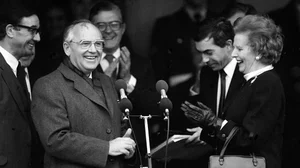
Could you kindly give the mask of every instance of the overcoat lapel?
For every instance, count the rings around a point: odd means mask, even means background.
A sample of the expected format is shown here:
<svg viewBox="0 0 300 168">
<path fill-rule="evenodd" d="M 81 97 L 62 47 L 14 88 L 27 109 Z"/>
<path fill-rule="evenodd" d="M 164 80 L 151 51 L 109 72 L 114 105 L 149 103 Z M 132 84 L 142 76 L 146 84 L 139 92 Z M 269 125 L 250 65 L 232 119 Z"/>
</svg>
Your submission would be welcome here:
<svg viewBox="0 0 300 168">
<path fill-rule="evenodd" d="M 111 88 L 113 89 L 103 89 L 103 91 L 107 104 L 109 111 L 112 117 L 113 117 L 113 112 L 116 111 L 112 108 L 114 108 L 113 101 L 111 98 L 112 98 L 112 94 L 115 94 L 110 91 L 114 89 L 115 88 L 112 88 L 112 83 L 108 82 L 110 80 L 100 80 L 100 78 L 101 75 L 105 75 L 103 74 L 98 73 L 97 75 L 93 76 L 93 78 L 97 78 L 94 81 L 94 85 L 99 87 L 102 88 Z M 104 77 L 101 78 L 102 79 L 104 79 Z"/>
<path fill-rule="evenodd" d="M 0 67 L 2 70 L 2 71 L 1 75 L 7 86 L 18 107 L 21 114 L 21 115 L 27 119 L 27 114 L 25 114 L 26 109 L 30 108 L 29 107 L 29 102 L 26 97 L 25 93 L 24 93 L 22 88 L 14 74 L 12 70 L 6 62 L 3 57 L 1 53 L 0 54 Z"/>
<path fill-rule="evenodd" d="M 108 111 L 108 109 L 105 103 L 93 88 L 93 87 L 88 84 L 85 80 L 70 69 L 63 64 L 61 64 L 58 69 L 65 77 L 74 82 L 74 89 L 75 89 L 83 95 L 92 101 L 101 106 Z"/>
</svg>

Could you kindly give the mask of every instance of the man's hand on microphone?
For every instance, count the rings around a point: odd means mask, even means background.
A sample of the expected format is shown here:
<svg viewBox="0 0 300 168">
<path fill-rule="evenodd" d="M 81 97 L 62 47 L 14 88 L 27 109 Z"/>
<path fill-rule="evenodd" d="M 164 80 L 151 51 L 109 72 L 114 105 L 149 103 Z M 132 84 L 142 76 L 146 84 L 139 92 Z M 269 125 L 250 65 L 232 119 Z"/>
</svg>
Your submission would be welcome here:
<svg viewBox="0 0 300 168">
<path fill-rule="evenodd" d="M 212 110 L 202 103 L 201 102 L 197 102 L 197 106 L 196 106 L 192 104 L 187 101 L 186 101 L 182 104 L 181 109 L 182 110 L 183 110 L 186 117 L 196 123 L 200 125 L 211 126 L 217 127 L 220 128 L 223 121 L 223 120 L 217 117 L 216 116 L 212 111 Z"/>
<path fill-rule="evenodd" d="M 129 128 L 126 132 L 124 136 L 123 137 L 119 137 L 110 141 L 109 144 L 109 155 L 114 156 L 118 156 L 124 154 L 126 159 L 128 159 L 132 157 L 134 155 L 135 151 L 136 144 L 131 138 L 130 139 L 132 130 Z"/>
</svg>

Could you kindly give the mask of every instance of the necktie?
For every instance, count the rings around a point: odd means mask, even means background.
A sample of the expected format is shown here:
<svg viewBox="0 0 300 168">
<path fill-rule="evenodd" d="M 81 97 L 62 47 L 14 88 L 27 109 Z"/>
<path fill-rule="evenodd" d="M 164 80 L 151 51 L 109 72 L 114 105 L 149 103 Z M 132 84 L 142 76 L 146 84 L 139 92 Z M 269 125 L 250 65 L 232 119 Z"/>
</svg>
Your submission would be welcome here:
<svg viewBox="0 0 300 168">
<path fill-rule="evenodd" d="M 220 97 L 218 111 L 218 117 L 221 117 L 222 119 L 223 115 L 223 110 L 225 98 L 226 81 L 225 78 L 226 78 L 226 74 L 224 70 L 223 69 L 219 71 L 221 79 L 221 88 Z"/>
<path fill-rule="evenodd" d="M 109 65 L 113 62 L 113 60 L 115 57 L 111 54 L 106 54 L 105 59 L 108 61 Z M 117 79 L 117 67 L 113 72 L 111 76 L 112 79 L 115 80 Z"/>
<path fill-rule="evenodd" d="M 26 78 L 26 73 L 24 67 L 23 68 L 19 62 L 19 64 L 17 68 L 17 77 L 22 87 L 25 94 L 29 97 L 29 94 L 27 86 L 25 76 Z"/>
</svg>

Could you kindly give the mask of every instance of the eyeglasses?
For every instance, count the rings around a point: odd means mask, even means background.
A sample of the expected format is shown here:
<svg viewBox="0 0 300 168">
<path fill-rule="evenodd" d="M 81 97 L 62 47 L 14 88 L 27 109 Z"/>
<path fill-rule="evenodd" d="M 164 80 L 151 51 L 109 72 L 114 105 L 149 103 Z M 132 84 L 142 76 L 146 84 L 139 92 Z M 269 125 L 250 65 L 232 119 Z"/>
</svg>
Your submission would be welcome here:
<svg viewBox="0 0 300 168">
<path fill-rule="evenodd" d="M 95 47 L 98 51 L 101 50 L 99 51 L 103 50 L 104 42 L 104 40 L 89 41 L 85 40 L 80 40 L 79 42 L 73 41 L 72 40 L 69 42 L 78 44 L 81 48 L 81 49 L 88 50 L 91 46 L 93 43 Z"/>
<path fill-rule="evenodd" d="M 121 29 L 123 23 L 120 21 L 114 21 L 110 22 L 100 22 L 96 23 L 97 26 L 100 31 L 103 31 L 107 29 L 107 25 L 108 26 L 114 31 L 117 31 Z"/>
<path fill-rule="evenodd" d="M 13 25 L 16 27 L 24 28 L 27 29 L 34 37 L 38 32 L 40 35 L 41 32 L 39 28 L 31 27 L 23 25 Z"/>
</svg>

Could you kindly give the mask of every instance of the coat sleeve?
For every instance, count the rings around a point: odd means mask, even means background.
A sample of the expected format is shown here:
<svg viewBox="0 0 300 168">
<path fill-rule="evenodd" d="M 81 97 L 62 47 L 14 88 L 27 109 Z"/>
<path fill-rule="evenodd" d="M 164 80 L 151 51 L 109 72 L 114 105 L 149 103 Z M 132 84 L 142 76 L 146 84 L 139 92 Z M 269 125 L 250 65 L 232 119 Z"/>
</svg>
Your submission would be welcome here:
<svg viewBox="0 0 300 168">
<path fill-rule="evenodd" d="M 32 109 L 31 111 L 34 123 L 39 134 L 42 143 L 47 153 L 52 156 L 61 159 L 75 163 L 81 164 L 86 166 L 101 167 L 105 167 L 108 155 L 109 147 L 109 142 L 104 140 L 99 139 L 71 131 L 71 126 L 68 117 L 68 112 L 66 108 L 66 104 L 64 96 L 61 91 L 61 85 L 55 83 L 55 81 L 44 78 L 37 81 L 33 89 L 33 94 Z"/>
</svg>

